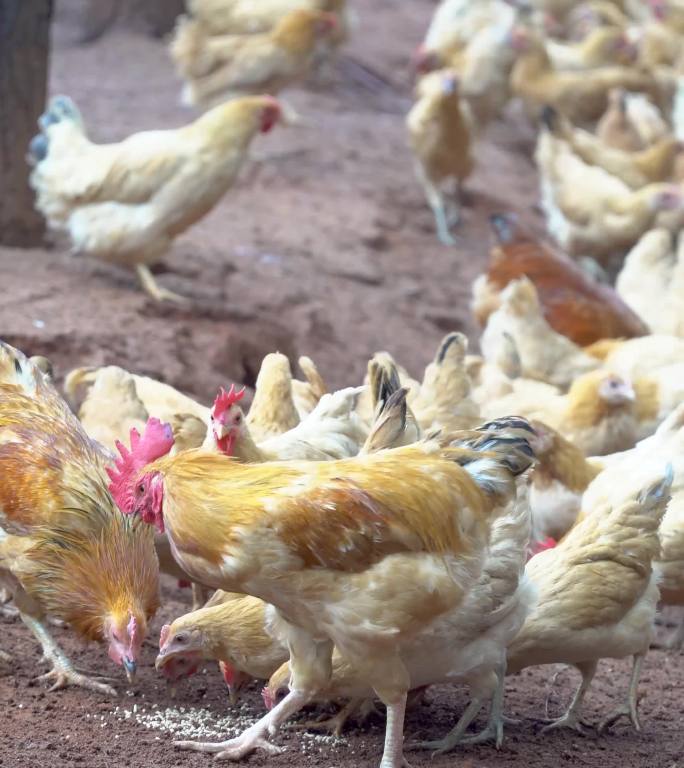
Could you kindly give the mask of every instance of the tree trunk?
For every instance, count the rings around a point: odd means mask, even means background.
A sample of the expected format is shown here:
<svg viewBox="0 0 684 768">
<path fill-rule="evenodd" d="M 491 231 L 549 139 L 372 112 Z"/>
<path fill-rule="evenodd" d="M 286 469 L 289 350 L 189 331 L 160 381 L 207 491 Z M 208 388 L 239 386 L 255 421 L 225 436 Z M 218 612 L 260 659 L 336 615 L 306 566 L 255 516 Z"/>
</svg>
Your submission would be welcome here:
<svg viewBox="0 0 684 768">
<path fill-rule="evenodd" d="M 0 0 L 0 244 L 25 247 L 40 245 L 43 241 L 44 227 L 43 217 L 34 210 L 34 196 L 28 184 L 29 167 L 25 158 L 29 142 L 37 130 L 36 122 L 44 108 L 46 99 L 49 49 L 49 36 L 52 0 Z"/>
</svg>

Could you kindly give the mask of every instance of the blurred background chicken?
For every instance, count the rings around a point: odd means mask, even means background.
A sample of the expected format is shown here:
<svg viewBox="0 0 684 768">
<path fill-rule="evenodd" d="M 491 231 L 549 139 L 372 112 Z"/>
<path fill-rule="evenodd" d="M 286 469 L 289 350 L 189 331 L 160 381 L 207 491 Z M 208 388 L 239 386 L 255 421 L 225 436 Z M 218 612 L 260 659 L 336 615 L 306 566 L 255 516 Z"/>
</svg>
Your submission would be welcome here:
<svg viewBox="0 0 684 768">
<path fill-rule="evenodd" d="M 156 300 L 178 300 L 179 296 L 158 286 L 149 268 L 164 256 L 175 238 L 207 213 L 233 184 L 245 160 L 250 143 L 257 134 L 269 132 L 279 120 L 280 106 L 271 96 L 255 96 L 236 100 L 216 107 L 184 128 L 137 133 L 116 144 L 96 144 L 88 138 L 81 115 L 71 99 L 61 95 L 52 99 L 40 121 L 41 133 L 30 143 L 29 161 L 34 167 L 29 181 L 36 194 L 36 206 L 53 230 L 67 234 L 75 251 L 106 261 L 134 268 L 145 291 Z"/>
<path fill-rule="evenodd" d="M 180 17 L 171 46 L 171 52 L 179 74 L 186 82 L 181 100 L 187 105 L 211 106 L 220 101 L 242 95 L 268 93 L 275 94 L 290 85 L 306 78 L 311 72 L 319 47 L 336 38 L 340 23 L 336 15 L 316 10 L 298 9 L 290 12 L 277 22 L 270 30 L 246 35 L 209 35 L 201 23 L 192 18 Z M 286 106 L 286 119 L 292 123 L 297 117 L 291 108 Z"/>
</svg>

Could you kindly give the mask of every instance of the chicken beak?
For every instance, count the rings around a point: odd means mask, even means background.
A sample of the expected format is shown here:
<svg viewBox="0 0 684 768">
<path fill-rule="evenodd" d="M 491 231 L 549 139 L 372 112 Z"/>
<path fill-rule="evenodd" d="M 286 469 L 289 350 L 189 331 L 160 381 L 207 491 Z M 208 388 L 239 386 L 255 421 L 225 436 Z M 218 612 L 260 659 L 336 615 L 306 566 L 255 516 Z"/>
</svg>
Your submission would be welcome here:
<svg viewBox="0 0 684 768">
<path fill-rule="evenodd" d="M 229 426 L 217 420 L 214 427 L 214 432 L 217 439 L 220 440 L 226 438 L 230 434 L 230 430 Z"/>
<path fill-rule="evenodd" d="M 239 698 L 239 687 L 232 685 L 228 685 L 229 697 L 230 702 L 232 706 L 236 706 L 238 702 Z"/>
<path fill-rule="evenodd" d="M 137 669 L 137 663 L 133 660 L 127 657 L 123 657 L 123 665 L 125 669 L 127 678 L 129 683 L 134 683 L 135 681 Z"/>
</svg>

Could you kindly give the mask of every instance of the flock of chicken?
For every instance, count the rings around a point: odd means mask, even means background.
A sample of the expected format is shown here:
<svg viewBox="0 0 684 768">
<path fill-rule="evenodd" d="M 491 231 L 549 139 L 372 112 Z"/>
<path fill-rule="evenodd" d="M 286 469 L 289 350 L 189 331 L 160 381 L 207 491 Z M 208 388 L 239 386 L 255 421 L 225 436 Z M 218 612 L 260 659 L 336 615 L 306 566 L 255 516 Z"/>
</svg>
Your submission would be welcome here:
<svg viewBox="0 0 684 768">
<path fill-rule="evenodd" d="M 684 215 L 681 150 L 683 0 L 519 0 L 443 0 L 414 62 L 421 77 L 407 122 L 421 180 L 442 240 L 449 244 L 459 201 L 442 188 L 451 181 L 459 188 L 474 167 L 473 139 L 515 94 L 541 124 L 536 154 L 548 227 L 558 246 L 542 245 L 509 214 L 491 217 L 496 241 L 487 272 L 473 285 L 473 314 L 483 326 L 480 355 L 469 354 L 465 335 L 448 333 L 419 382 L 385 351 L 372 356 L 364 383 L 331 393 L 311 358 L 298 360 L 304 379 L 294 379 L 288 358 L 275 352 L 264 359 L 248 411 L 244 389 L 220 389 L 210 408 L 164 384 L 113 366 L 75 369 L 57 391 L 50 364 L 0 342 L 0 580 L 6 612 L 16 611 L 41 644 L 54 688 L 73 684 L 112 695 L 110 685 L 77 672 L 48 631 L 47 618 L 60 619 L 81 637 L 106 643 L 110 657 L 133 680 L 149 622 L 159 607 L 159 571 L 192 585 L 194 610 L 162 628 L 156 667 L 172 681 L 192 675 L 205 660 L 217 660 L 233 701 L 252 679 L 265 681 L 266 714 L 238 738 L 218 743 L 178 743 L 234 761 L 257 749 L 279 752 L 271 738 L 283 722 L 310 703 L 343 700 L 338 716 L 320 725 L 339 732 L 351 714 L 368 712 L 377 697 L 388 709 L 382 768 L 403 768 L 403 717 L 429 684 L 466 683 L 472 701 L 443 740 L 412 745 L 445 752 L 460 744 L 503 740 L 505 676 L 535 665 L 566 663 L 579 669 L 583 680 L 565 714 L 546 728 L 580 728 L 580 709 L 600 659 L 633 657 L 632 679 L 624 701 L 600 723 L 599 731 L 626 715 L 638 730 L 638 682 L 660 604 L 684 605 L 684 313 L 677 282 L 682 251 L 672 242 Z M 349 30 L 342 0 L 189 0 L 189 15 L 180 20 L 171 46 L 191 103 L 205 105 L 236 95 L 180 130 L 141 133 L 113 146 L 91 143 L 75 105 L 64 96 L 53 99 L 30 150 L 38 208 L 85 253 L 135 266 L 145 288 L 156 298 L 178 299 L 157 285 L 149 270 L 178 234 L 207 212 L 235 180 L 252 137 L 294 113 L 269 96 L 327 61 Z M 473 735 L 469 728 L 488 705 L 486 729 Z M 669 645 L 684 645 L 684 621 Z"/>
</svg>

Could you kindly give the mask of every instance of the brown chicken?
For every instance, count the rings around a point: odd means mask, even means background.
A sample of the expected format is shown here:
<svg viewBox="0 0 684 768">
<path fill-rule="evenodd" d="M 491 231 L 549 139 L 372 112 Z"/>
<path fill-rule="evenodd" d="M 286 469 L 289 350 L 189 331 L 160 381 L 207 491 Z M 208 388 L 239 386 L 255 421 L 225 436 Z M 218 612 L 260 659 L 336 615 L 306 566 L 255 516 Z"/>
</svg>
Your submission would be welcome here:
<svg viewBox="0 0 684 768">
<path fill-rule="evenodd" d="M 46 629 L 48 615 L 65 621 L 82 639 L 107 643 L 110 659 L 125 668 L 129 679 L 133 679 L 149 620 L 158 608 L 159 574 L 151 533 L 121 516 L 107 489 L 106 465 L 110 457 L 90 439 L 48 379 L 20 351 L 0 343 L 0 467 L 3 480 L 0 486 L 0 586 L 8 588 L 22 619 L 41 644 L 45 658 L 53 668 L 42 678 L 53 682 L 52 690 L 72 684 L 113 695 L 113 688 L 76 670 Z M 136 445 L 137 460 L 143 464 L 160 456 L 168 449 L 169 431 L 154 423 Z"/>
<path fill-rule="evenodd" d="M 258 96 L 239 99 L 218 106 L 183 128 L 135 133 L 120 143 L 96 144 L 89 139 L 78 109 L 68 96 L 54 97 L 40 120 L 41 133 L 31 141 L 28 160 L 33 166 L 29 182 L 36 193 L 36 207 L 44 216 L 52 229 L 67 234 L 75 251 L 106 261 L 134 268 L 144 289 L 155 299 L 180 300 L 178 296 L 158 286 L 150 270 L 167 252 L 174 239 L 209 212 L 234 183 L 247 155 L 248 147 L 257 134 L 269 132 L 280 118 L 280 105 L 270 96 Z"/>
<path fill-rule="evenodd" d="M 220 101 L 250 94 L 275 93 L 292 84 L 302 80 L 311 72 L 319 45 L 334 36 L 339 27 L 337 16 L 329 13 L 305 9 L 293 11 L 283 18 L 271 31 L 252 35 L 231 35 L 210 37 L 194 19 L 180 17 L 171 47 L 171 53 L 180 74 L 186 82 L 182 100 L 188 105 L 212 105 Z M 296 116 L 290 111 L 290 122 Z"/>
<path fill-rule="evenodd" d="M 333 646 L 358 668 L 388 709 L 383 767 L 403 767 L 403 721 L 410 679 L 399 655 L 399 643 L 463 602 L 480 575 L 492 518 L 516 493 L 516 477 L 529 468 L 533 457 L 526 438 L 530 428 L 522 419 L 509 418 L 469 433 L 449 448 L 428 442 L 339 461 L 242 464 L 223 456 L 194 451 L 155 463 L 141 472 L 135 467 L 121 467 L 122 492 L 116 495 L 122 509 L 167 532 L 181 563 L 197 578 L 224 589 L 246 592 L 273 604 L 275 631 L 289 644 L 292 673 L 291 692 L 276 707 L 236 739 L 214 744 L 180 742 L 179 747 L 214 753 L 220 758 L 238 759 L 259 748 L 272 753 L 279 750 L 268 739 L 286 719 L 314 699 L 330 679 Z"/>
<path fill-rule="evenodd" d="M 455 241 L 449 228 L 457 223 L 460 215 L 460 200 L 462 185 L 471 173 L 474 165 L 471 149 L 471 127 L 459 93 L 458 75 L 453 70 L 441 70 L 431 74 L 429 87 L 424 87 L 419 98 L 406 118 L 410 144 L 416 160 L 416 175 L 422 186 L 434 216 L 439 240 L 446 245 L 454 245 Z M 448 197 L 441 187 L 446 184 L 455 184 L 455 191 Z M 448 200 L 452 206 L 449 211 Z"/>
<path fill-rule="evenodd" d="M 499 294 L 510 282 L 524 275 L 535 285 L 544 316 L 551 327 L 582 347 L 606 338 L 628 338 L 647 334 L 649 329 L 609 286 L 595 282 L 575 263 L 558 255 L 554 249 L 541 243 L 522 228 L 514 216 L 496 213 L 490 219 L 498 243 L 490 253 L 490 262 L 486 273 L 474 282 L 472 307 L 476 319 L 484 326 L 490 314 L 498 308 Z"/>
</svg>

